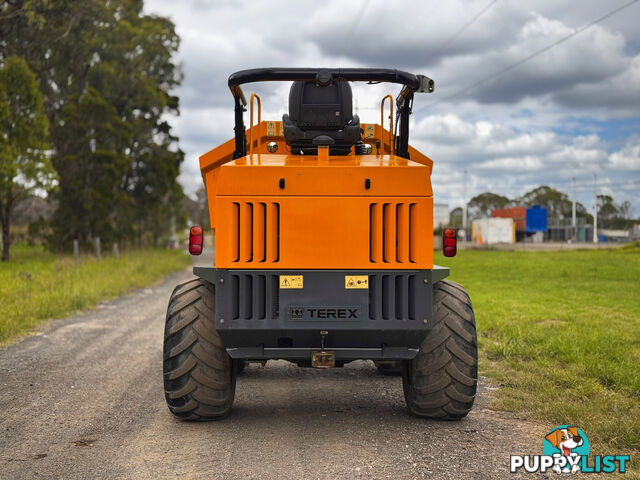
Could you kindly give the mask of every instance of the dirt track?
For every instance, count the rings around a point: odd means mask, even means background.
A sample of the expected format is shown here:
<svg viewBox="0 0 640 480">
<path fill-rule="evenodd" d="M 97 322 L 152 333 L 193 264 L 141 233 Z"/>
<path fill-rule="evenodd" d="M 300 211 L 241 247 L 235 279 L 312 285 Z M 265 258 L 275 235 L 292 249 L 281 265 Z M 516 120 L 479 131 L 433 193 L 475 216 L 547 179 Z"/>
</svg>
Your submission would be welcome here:
<svg viewBox="0 0 640 480">
<path fill-rule="evenodd" d="M 437 422 L 415 419 L 405 412 L 400 378 L 379 376 L 371 362 L 355 362 L 343 368 L 325 371 L 300 369 L 284 361 L 269 362 L 266 367 L 251 365 L 238 379 L 234 411 L 228 419 L 211 423 L 182 423 L 172 418 L 164 404 L 161 369 L 161 343 L 166 302 L 175 284 L 190 279 L 191 273 L 184 272 L 170 276 L 159 285 L 101 305 L 98 309 L 53 323 L 39 334 L 0 351 L 0 479 L 180 478 L 199 479 L 296 478 L 515 478 L 508 473 L 508 458 L 511 453 L 540 454 L 545 427 L 530 424 L 488 409 L 489 388 L 483 381 L 474 410 L 463 422 Z"/>
</svg>

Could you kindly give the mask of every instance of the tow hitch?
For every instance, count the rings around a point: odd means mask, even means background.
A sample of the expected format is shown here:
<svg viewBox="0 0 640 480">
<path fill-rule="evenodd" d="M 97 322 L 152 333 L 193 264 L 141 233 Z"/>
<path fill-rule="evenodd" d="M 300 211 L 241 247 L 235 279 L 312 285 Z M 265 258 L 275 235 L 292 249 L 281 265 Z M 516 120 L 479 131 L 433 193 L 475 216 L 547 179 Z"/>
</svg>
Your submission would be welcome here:
<svg viewBox="0 0 640 480">
<path fill-rule="evenodd" d="M 312 366 L 315 368 L 324 369 L 331 368 L 335 367 L 335 352 L 320 351 L 318 352 L 312 352 Z"/>
</svg>

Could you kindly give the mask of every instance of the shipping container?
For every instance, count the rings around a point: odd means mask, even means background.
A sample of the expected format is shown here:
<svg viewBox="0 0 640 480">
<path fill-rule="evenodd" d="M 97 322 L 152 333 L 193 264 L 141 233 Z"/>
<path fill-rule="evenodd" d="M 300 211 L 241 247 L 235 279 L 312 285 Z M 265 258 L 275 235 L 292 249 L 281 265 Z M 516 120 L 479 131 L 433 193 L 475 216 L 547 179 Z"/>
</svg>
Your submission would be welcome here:
<svg viewBox="0 0 640 480">
<path fill-rule="evenodd" d="M 491 210 L 491 216 L 495 218 L 512 218 L 514 222 L 517 233 L 526 233 L 547 232 L 547 211 L 546 207 L 534 206 L 532 207 L 511 207 Z"/>
<path fill-rule="evenodd" d="M 512 218 L 484 218 L 472 222 L 472 241 L 479 244 L 486 245 L 500 243 L 515 243 L 515 225 Z"/>
<path fill-rule="evenodd" d="M 495 218 L 512 218 L 515 225 L 516 231 L 521 232 L 526 231 L 526 207 L 507 207 L 509 208 L 495 209 L 491 211 L 491 216 Z"/>
<path fill-rule="evenodd" d="M 526 233 L 547 232 L 547 208 L 538 206 L 534 206 L 526 209 Z"/>
</svg>

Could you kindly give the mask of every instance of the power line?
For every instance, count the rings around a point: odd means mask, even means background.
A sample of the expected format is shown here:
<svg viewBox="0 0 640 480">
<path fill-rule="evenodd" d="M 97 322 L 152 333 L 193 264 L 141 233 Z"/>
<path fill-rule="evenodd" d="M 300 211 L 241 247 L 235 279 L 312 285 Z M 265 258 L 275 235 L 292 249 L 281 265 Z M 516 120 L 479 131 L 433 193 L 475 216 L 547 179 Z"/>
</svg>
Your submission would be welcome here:
<svg viewBox="0 0 640 480">
<path fill-rule="evenodd" d="M 624 183 L 620 182 L 612 182 L 614 183 L 601 184 L 603 183 L 598 184 L 599 195 L 603 191 L 610 187 L 615 187 L 619 192 L 637 191 L 638 185 L 632 185 L 628 182 Z M 525 189 L 533 189 L 544 186 L 550 187 L 563 193 L 568 188 L 572 188 L 555 182 L 530 182 L 524 184 Z M 502 189 L 501 192 L 506 195 L 518 197 L 522 189 L 523 185 L 513 185 Z M 586 183 L 579 185 L 577 184 L 571 189 L 575 192 L 581 193 L 594 191 L 594 184 L 592 180 L 590 183 Z M 466 174 L 463 183 L 463 191 L 466 191 Z M 463 200 L 463 205 L 465 205 L 467 201 Z M 466 192 L 463 197 L 466 198 Z"/>
<path fill-rule="evenodd" d="M 579 180 L 575 183 L 575 176 L 574 179 L 567 180 L 553 181 L 552 183 L 555 185 L 562 185 L 566 186 L 570 185 L 574 185 L 579 188 L 585 187 L 592 188 L 592 182 L 587 180 Z M 628 180 L 621 180 L 609 183 L 603 184 L 603 186 L 638 186 L 638 181 L 630 179 Z"/>
<path fill-rule="evenodd" d="M 593 191 L 593 181 L 587 183 L 586 179 L 585 183 L 581 183 L 570 181 L 559 181 L 547 182 L 541 181 L 539 186 L 547 186 L 559 190 L 561 190 L 570 188 L 576 191 Z M 629 190 L 634 190 L 638 189 L 639 185 L 638 183 L 631 180 L 627 181 L 620 181 L 608 183 L 601 183 L 599 188 L 615 188 L 626 191 Z"/>
<path fill-rule="evenodd" d="M 587 24 L 582 26 L 565 36 L 536 51 L 498 71 L 452 94 L 437 100 L 426 106 L 420 109 L 420 111 L 433 106 L 444 101 L 452 99 L 492 80 L 514 69 L 540 55 L 563 43 L 573 37 L 602 21 L 627 8 L 639 0 L 631 0 L 631 1 L 611 11 Z"/>
<path fill-rule="evenodd" d="M 471 19 L 466 23 L 460 27 L 457 31 L 441 44 L 431 55 L 432 58 L 436 57 L 441 51 L 455 40 L 466 30 L 472 25 L 497 2 L 497 0 L 493 0 L 482 9 Z"/>
<path fill-rule="evenodd" d="M 353 36 L 353 35 L 362 19 L 370 1 L 371 0 L 363 0 L 357 12 L 350 25 L 347 29 L 343 40 L 342 45 L 344 45 L 343 52 L 347 55 Z"/>
<path fill-rule="evenodd" d="M 634 185 L 626 183 L 604 183 L 598 186 L 602 189 L 607 188 L 615 188 L 622 191 L 637 190 L 638 185 Z M 593 185 L 583 185 L 581 186 L 576 186 L 575 191 L 589 191 L 593 189 Z M 558 188 L 567 188 L 566 186 Z M 556 183 L 551 185 L 557 185 Z"/>
</svg>

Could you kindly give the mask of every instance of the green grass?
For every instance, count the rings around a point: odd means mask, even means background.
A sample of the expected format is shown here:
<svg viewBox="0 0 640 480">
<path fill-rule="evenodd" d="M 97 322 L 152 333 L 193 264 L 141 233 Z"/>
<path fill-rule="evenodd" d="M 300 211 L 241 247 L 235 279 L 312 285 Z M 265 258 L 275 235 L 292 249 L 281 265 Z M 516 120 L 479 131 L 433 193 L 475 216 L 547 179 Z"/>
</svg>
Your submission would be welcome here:
<svg viewBox="0 0 640 480">
<path fill-rule="evenodd" d="M 134 250 L 122 254 L 117 259 L 106 255 L 100 262 L 86 256 L 77 265 L 73 259 L 67 256 L 61 258 L 38 247 L 14 245 L 11 251 L 11 262 L 0 264 L 0 346 L 18 337 L 45 320 L 62 317 L 78 310 L 90 308 L 102 300 L 116 297 L 129 290 L 149 284 L 167 274 L 187 267 L 191 263 L 189 258 L 184 252 L 156 249 Z"/>
<path fill-rule="evenodd" d="M 588 436 L 595 454 L 632 452 L 632 464 L 637 462 L 640 449 L 640 248 L 634 246 L 622 249 L 542 252 L 462 251 L 452 260 L 437 255 L 436 263 L 451 267 L 451 279 L 464 285 L 470 294 L 476 315 L 480 356 L 480 372 L 501 385 L 493 402 L 494 408 L 518 412 L 529 418 L 541 420 L 552 426 L 559 424 L 577 424 Z"/>
</svg>

